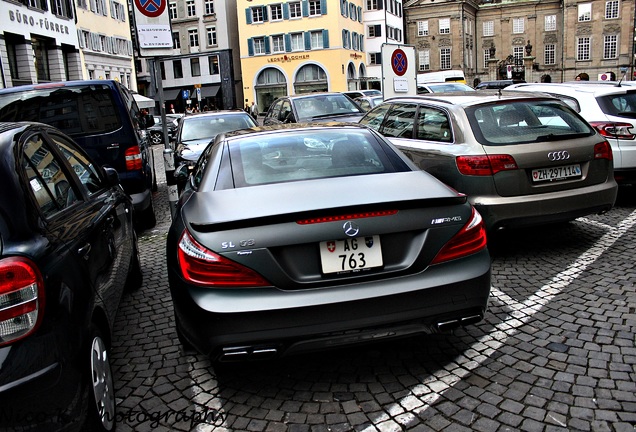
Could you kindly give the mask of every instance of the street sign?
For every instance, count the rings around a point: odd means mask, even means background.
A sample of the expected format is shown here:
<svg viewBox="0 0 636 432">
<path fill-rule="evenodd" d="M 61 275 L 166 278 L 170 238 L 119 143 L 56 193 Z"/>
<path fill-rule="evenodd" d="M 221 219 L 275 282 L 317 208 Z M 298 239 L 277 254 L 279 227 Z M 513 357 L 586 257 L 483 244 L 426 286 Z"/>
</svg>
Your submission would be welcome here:
<svg viewBox="0 0 636 432">
<path fill-rule="evenodd" d="M 182 90 L 182 98 L 187 100 L 188 98 L 189 100 L 190 94 L 189 90 Z"/>
<path fill-rule="evenodd" d="M 415 47 L 407 45 L 387 44 L 383 44 L 381 53 L 382 75 L 382 79 L 383 83 L 382 87 L 384 99 L 395 96 L 416 95 L 417 93 Z"/>
<path fill-rule="evenodd" d="M 173 51 L 173 45 L 171 24 L 168 11 L 168 0 L 134 0 L 132 3 L 134 23 L 134 29 L 136 29 L 139 52 L 141 56 L 164 56 L 171 55 Z"/>
</svg>

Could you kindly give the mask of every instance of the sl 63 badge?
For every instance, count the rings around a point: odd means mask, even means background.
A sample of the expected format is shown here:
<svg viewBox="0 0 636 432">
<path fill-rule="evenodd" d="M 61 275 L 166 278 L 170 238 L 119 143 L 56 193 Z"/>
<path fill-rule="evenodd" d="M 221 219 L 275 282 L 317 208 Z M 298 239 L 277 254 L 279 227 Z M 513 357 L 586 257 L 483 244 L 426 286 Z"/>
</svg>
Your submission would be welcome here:
<svg viewBox="0 0 636 432">
<path fill-rule="evenodd" d="M 251 247 L 255 246 L 255 240 L 253 239 L 249 239 L 245 240 L 242 240 L 238 242 L 238 247 Z M 230 241 L 226 242 L 222 242 L 221 245 L 222 249 L 229 249 L 237 247 L 237 246 L 233 241 Z"/>
</svg>

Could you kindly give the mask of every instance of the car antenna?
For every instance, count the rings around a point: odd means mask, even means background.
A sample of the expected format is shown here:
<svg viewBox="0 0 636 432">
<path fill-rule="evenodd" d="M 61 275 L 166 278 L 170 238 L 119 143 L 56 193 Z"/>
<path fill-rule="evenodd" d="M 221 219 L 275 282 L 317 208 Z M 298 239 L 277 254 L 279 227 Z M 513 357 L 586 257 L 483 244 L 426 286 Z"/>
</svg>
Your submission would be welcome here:
<svg viewBox="0 0 636 432">
<path fill-rule="evenodd" d="M 618 87 L 622 87 L 621 82 L 622 84 L 623 79 L 625 78 L 626 72 L 624 72 L 616 86 Z"/>
</svg>

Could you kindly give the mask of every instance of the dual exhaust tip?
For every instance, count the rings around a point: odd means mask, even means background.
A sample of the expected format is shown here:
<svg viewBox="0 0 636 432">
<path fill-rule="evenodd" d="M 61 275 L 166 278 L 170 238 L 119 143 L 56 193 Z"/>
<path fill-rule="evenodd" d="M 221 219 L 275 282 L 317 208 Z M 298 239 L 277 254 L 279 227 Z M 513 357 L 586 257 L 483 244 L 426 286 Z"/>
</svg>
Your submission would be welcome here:
<svg viewBox="0 0 636 432">
<path fill-rule="evenodd" d="M 227 347 L 223 349 L 219 357 L 219 362 L 232 362 L 255 361 L 272 359 L 280 355 L 283 351 L 280 346 L 276 345 L 269 346 L 264 345 L 260 346 L 249 346 Z M 448 320 L 440 321 L 433 324 L 431 330 L 438 333 L 449 332 L 460 327 L 475 324 L 481 321 L 485 315 L 479 313 Z"/>
</svg>

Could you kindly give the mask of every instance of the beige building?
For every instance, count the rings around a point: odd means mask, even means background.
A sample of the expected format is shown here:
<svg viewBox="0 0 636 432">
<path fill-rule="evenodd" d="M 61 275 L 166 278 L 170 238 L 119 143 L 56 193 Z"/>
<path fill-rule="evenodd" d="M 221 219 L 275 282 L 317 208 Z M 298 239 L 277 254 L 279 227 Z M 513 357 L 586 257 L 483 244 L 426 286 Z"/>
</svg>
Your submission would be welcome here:
<svg viewBox="0 0 636 432">
<path fill-rule="evenodd" d="M 131 25 L 129 17 L 128 2 L 124 0 L 77 0 L 75 9 L 77 14 L 77 38 L 79 42 L 83 79 L 115 79 L 133 91 L 137 90 L 131 33 Z"/>
<path fill-rule="evenodd" d="M 255 101 L 262 112 L 277 98 L 284 95 L 321 91 L 342 91 L 359 88 L 360 83 L 366 77 L 365 32 L 361 0 L 310 0 L 281 2 L 274 0 L 237 0 L 240 52 L 244 96 L 247 102 Z"/>
<path fill-rule="evenodd" d="M 409 0 L 404 5 L 406 20 L 406 42 L 415 46 L 419 72 L 436 71 L 448 69 L 462 69 L 469 84 L 479 81 L 513 78 L 519 78 L 531 82 L 550 80 L 554 82 L 573 80 L 580 73 L 587 73 L 592 81 L 613 74 L 618 77 L 626 72 L 626 79 L 633 79 L 634 67 L 634 0 L 595 0 L 581 1 L 535 0 L 483 1 L 461 0 Z"/>
</svg>

